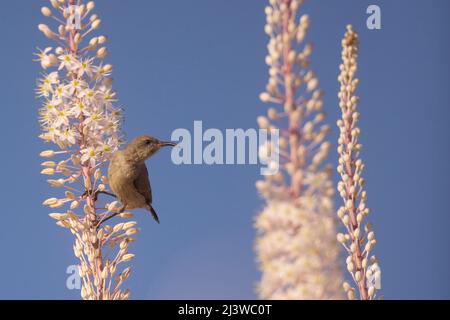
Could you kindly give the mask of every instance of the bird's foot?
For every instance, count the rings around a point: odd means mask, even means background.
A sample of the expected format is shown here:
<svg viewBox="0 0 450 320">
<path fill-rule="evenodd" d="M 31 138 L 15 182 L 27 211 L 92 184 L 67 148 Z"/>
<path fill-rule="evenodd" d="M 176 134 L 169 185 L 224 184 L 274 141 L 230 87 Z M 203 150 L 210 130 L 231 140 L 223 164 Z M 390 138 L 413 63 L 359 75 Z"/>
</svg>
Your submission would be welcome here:
<svg viewBox="0 0 450 320">
<path fill-rule="evenodd" d="M 118 211 L 113 213 L 108 216 L 105 213 L 105 215 L 102 219 L 101 218 L 97 224 L 97 229 L 104 223 L 109 220 L 119 215 L 125 211 L 125 207 L 123 204 L 122 207 L 120 207 Z"/>
<path fill-rule="evenodd" d="M 91 189 L 86 189 L 86 190 L 81 196 L 82 199 L 86 199 L 90 197 L 95 201 L 97 201 L 98 195 L 98 194 Z"/>
<path fill-rule="evenodd" d="M 98 200 L 98 196 L 99 194 L 103 194 L 108 195 L 112 197 L 116 198 L 118 197 L 114 194 L 106 191 L 102 191 L 98 190 L 94 192 L 93 191 L 92 189 L 88 189 L 90 190 L 86 190 L 81 197 L 83 198 L 81 199 L 85 199 L 91 196 L 94 201 L 96 201 Z"/>
</svg>

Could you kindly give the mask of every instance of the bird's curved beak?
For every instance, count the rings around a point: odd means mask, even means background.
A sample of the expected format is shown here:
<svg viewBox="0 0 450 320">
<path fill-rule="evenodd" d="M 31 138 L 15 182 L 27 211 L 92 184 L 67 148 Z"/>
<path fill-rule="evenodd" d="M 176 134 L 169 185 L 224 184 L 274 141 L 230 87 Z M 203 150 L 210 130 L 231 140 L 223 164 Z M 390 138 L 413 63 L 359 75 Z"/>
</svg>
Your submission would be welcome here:
<svg viewBox="0 0 450 320">
<path fill-rule="evenodd" d="M 159 146 L 162 147 L 175 147 L 177 144 L 173 142 L 169 141 L 160 141 Z"/>
</svg>

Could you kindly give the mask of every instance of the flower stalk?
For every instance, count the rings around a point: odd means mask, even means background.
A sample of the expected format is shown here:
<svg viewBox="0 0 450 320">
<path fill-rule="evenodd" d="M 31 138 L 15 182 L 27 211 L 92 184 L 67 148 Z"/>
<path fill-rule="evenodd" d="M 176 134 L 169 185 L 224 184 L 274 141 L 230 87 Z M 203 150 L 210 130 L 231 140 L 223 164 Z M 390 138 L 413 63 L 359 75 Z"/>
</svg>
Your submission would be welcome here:
<svg viewBox="0 0 450 320">
<path fill-rule="evenodd" d="M 280 152 L 280 171 L 257 182 L 256 186 L 266 203 L 264 208 L 256 219 L 255 226 L 257 230 L 256 250 L 262 274 L 262 278 L 258 286 L 258 293 L 262 299 L 337 299 L 341 297 L 341 274 L 338 261 L 338 246 L 335 238 L 336 226 L 333 210 L 333 200 L 334 192 L 331 180 L 331 168 L 325 164 L 331 145 L 326 139 L 330 129 L 329 125 L 323 123 L 325 116 L 323 110 L 322 95 L 317 77 L 310 68 L 310 57 L 312 53 L 312 44 L 304 42 L 310 23 L 308 15 L 297 16 L 303 1 L 297 0 L 270 0 L 270 5 L 265 9 L 267 18 L 265 30 L 269 37 L 268 52 L 266 63 L 269 67 L 269 80 L 265 91 L 260 96 L 261 101 L 275 105 L 268 109 L 267 116 L 258 116 L 258 123 L 261 129 L 280 130 L 279 147 L 267 144 L 260 147 L 260 158 L 269 158 L 270 152 Z"/>
<path fill-rule="evenodd" d="M 69 229 L 75 238 L 74 251 L 75 255 L 80 261 L 79 273 L 83 282 L 81 293 L 82 299 L 100 300 L 129 298 L 129 291 L 121 289 L 122 284 L 130 276 L 131 267 L 121 268 L 122 263 L 130 261 L 135 255 L 128 253 L 128 248 L 138 230 L 134 221 L 122 222 L 112 225 L 102 223 L 117 212 L 117 202 L 101 202 L 100 197 L 111 193 L 107 192 L 108 180 L 102 173 L 111 155 L 118 149 L 122 142 L 120 126 L 122 117 L 120 109 L 114 106 L 116 95 L 112 88 L 112 65 L 102 63 L 107 54 L 106 47 L 101 47 L 108 39 L 104 36 L 99 36 L 88 39 L 88 35 L 100 27 L 101 21 L 96 14 L 91 13 L 95 6 L 93 0 L 86 3 L 80 0 L 50 0 L 51 8 L 45 6 L 40 10 L 44 16 L 51 18 L 58 23 L 57 33 L 44 23 L 37 26 L 42 33 L 57 44 L 56 49 L 49 47 L 37 54 L 39 62 L 44 70 L 53 69 L 50 73 L 45 74 L 38 84 L 37 93 L 45 102 L 39 112 L 42 130 L 41 139 L 55 144 L 60 150 L 45 150 L 40 155 L 49 160 L 42 163 L 43 169 L 42 174 L 57 177 L 47 181 L 50 185 L 64 190 L 64 196 L 57 198 L 53 197 L 44 201 L 44 205 L 63 212 L 49 214 L 59 226 Z M 119 218 L 131 218 L 132 214 L 128 212 L 120 213 Z"/>
<path fill-rule="evenodd" d="M 359 98 L 355 94 L 359 81 L 355 76 L 357 69 L 357 60 L 359 52 L 359 40 L 357 34 L 349 24 L 342 45 L 342 61 L 339 78 L 340 86 L 339 98 L 342 117 L 337 124 L 340 130 L 340 135 L 338 143 L 339 163 L 337 170 L 341 177 L 338 187 L 338 191 L 343 200 L 344 204 L 337 212 L 346 229 L 346 234 L 338 233 L 337 239 L 344 247 L 348 255 L 346 262 L 348 270 L 357 286 L 360 300 L 367 300 L 375 298 L 377 290 L 381 288 L 381 272 L 375 256 L 370 255 L 376 243 L 375 234 L 370 223 L 365 223 L 370 210 L 366 207 L 367 194 L 364 189 L 365 181 L 361 176 L 365 166 L 359 157 L 362 146 L 359 142 L 360 130 L 357 126 L 360 115 L 357 109 Z M 349 299 L 356 299 L 356 291 L 349 283 L 344 283 L 344 287 Z"/>
</svg>

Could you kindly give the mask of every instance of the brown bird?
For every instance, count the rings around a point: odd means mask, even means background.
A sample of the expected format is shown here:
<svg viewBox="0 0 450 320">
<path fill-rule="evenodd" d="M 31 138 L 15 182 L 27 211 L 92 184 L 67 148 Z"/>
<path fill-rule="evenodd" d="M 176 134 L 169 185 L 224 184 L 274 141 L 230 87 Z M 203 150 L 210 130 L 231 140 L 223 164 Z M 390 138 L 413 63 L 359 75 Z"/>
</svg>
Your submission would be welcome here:
<svg viewBox="0 0 450 320">
<path fill-rule="evenodd" d="M 127 209 L 143 208 L 150 211 L 155 221 L 160 222 L 157 214 L 152 205 L 152 191 L 148 176 L 148 171 L 145 162 L 148 159 L 163 147 L 170 146 L 175 146 L 176 144 L 172 142 L 163 142 L 153 137 L 144 135 L 136 138 L 123 150 L 116 152 L 112 157 L 108 169 L 108 177 L 110 187 L 122 205 L 118 212 L 120 213 Z"/>
</svg>

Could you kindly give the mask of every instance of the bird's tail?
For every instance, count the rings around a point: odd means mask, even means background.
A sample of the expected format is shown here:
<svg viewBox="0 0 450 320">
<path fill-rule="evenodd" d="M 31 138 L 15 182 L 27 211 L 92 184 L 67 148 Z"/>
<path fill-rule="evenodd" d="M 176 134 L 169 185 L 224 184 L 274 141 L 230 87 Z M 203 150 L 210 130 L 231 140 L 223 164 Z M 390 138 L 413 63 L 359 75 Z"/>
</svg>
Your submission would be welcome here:
<svg viewBox="0 0 450 320">
<path fill-rule="evenodd" d="M 160 221 L 158 216 L 156 212 L 150 203 L 149 205 L 148 203 L 148 209 L 150 212 L 154 220 L 159 224 L 160 224 Z"/>
</svg>

